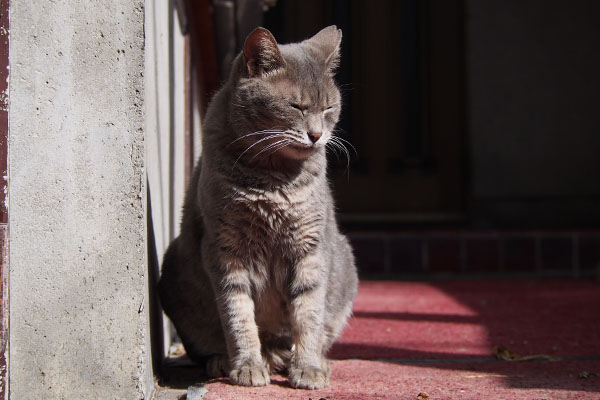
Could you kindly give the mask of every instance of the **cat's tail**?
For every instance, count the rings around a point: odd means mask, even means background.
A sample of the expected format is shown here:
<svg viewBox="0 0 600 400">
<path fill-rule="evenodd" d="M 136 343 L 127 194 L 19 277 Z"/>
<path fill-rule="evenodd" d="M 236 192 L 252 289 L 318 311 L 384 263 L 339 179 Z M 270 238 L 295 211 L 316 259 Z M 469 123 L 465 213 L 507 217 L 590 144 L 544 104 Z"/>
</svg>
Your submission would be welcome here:
<svg viewBox="0 0 600 400">
<path fill-rule="evenodd" d="M 291 361 L 292 355 L 292 347 L 291 338 L 271 335 L 264 332 L 261 336 L 261 344 L 263 357 L 271 374 L 278 373 L 285 373 L 287 368 Z"/>
<path fill-rule="evenodd" d="M 174 275 L 178 260 L 178 244 L 179 238 L 176 238 L 169 246 L 163 258 L 161 276 L 158 285 L 158 291 L 160 302 L 164 312 L 170 317 L 172 316 L 175 310 L 176 302 L 172 295 L 172 292 L 175 285 L 175 279 Z"/>
<path fill-rule="evenodd" d="M 185 292 L 180 288 L 181 274 L 181 267 L 180 262 L 179 247 L 181 239 L 178 236 L 169 246 L 163 258 L 161 277 L 158 284 L 158 292 L 161 305 L 163 310 L 172 322 L 179 337 L 183 344 L 189 358 L 202 365 L 206 364 L 206 357 L 197 356 L 195 352 L 189 349 L 193 349 L 192 340 L 187 340 L 185 327 L 192 318 L 185 313 L 190 310 L 190 303 L 186 301 Z"/>
<path fill-rule="evenodd" d="M 290 362 L 291 361 L 292 353 L 290 348 L 276 347 L 269 347 L 263 351 L 263 356 L 267 364 L 270 374 L 281 373 L 285 373 Z"/>
</svg>

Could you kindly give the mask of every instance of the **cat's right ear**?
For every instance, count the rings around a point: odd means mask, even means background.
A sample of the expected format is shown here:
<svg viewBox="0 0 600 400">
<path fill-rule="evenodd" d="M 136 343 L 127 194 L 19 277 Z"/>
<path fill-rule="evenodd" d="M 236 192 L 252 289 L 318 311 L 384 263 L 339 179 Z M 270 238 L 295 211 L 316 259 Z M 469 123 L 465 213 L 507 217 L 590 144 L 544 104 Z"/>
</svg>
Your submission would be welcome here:
<svg viewBox="0 0 600 400">
<path fill-rule="evenodd" d="M 285 66 L 285 62 L 280 52 L 276 41 L 272 34 L 267 29 L 259 27 L 252 31 L 246 39 L 243 50 L 243 53 L 248 71 L 250 77 L 260 76 L 269 72 L 276 70 Z"/>
</svg>

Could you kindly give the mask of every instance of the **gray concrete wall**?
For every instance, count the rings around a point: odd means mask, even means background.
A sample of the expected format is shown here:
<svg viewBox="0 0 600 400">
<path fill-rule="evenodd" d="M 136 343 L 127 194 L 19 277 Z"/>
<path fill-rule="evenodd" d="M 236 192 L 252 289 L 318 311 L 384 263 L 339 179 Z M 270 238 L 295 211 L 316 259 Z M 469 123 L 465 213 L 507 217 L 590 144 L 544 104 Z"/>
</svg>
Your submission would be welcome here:
<svg viewBox="0 0 600 400">
<path fill-rule="evenodd" d="M 147 277 L 145 235 L 144 114 L 144 0 L 107 0 L 79 1 L 22 0 L 11 1 L 9 182 L 10 238 L 10 396 L 14 399 L 143 399 L 152 391 L 147 304 Z"/>
<path fill-rule="evenodd" d="M 600 116 L 598 110 L 600 100 L 600 2 L 593 0 L 566 1 L 558 0 L 498 0 L 490 1 L 468 0 L 466 4 L 466 76 L 471 159 L 473 207 L 476 214 L 515 223 L 530 220 L 532 224 L 582 224 L 600 220 L 598 201 L 600 197 Z"/>
</svg>

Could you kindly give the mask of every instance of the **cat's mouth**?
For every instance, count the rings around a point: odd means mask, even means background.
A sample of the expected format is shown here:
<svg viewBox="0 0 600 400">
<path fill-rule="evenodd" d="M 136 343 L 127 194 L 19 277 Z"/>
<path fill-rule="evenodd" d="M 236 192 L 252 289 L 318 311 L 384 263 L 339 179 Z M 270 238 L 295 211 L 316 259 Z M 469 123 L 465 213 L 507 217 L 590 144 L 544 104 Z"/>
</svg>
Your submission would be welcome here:
<svg viewBox="0 0 600 400">
<path fill-rule="evenodd" d="M 312 155 L 316 151 L 317 147 L 314 145 L 308 145 L 300 143 L 294 143 L 285 147 L 282 151 L 283 155 L 289 158 L 300 160 L 305 159 Z"/>
</svg>

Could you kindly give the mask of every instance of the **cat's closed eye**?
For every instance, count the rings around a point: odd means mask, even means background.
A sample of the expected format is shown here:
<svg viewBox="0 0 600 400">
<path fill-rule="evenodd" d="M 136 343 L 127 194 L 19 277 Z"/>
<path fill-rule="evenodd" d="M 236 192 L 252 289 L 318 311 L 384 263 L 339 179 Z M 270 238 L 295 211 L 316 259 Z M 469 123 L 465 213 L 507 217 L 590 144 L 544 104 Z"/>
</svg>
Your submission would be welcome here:
<svg viewBox="0 0 600 400">
<path fill-rule="evenodd" d="M 301 113 L 305 113 L 304 112 L 308 107 L 301 105 L 297 103 L 289 103 L 290 107 L 295 109 L 301 112 Z"/>
</svg>

